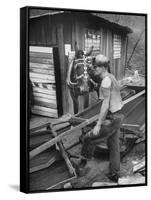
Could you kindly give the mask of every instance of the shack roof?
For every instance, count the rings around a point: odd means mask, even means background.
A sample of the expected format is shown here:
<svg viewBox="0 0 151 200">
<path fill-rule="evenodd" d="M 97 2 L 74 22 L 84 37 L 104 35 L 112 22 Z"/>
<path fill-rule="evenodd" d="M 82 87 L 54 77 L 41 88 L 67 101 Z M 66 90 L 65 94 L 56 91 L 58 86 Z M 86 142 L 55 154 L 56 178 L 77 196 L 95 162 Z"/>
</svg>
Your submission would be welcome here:
<svg viewBox="0 0 151 200">
<path fill-rule="evenodd" d="M 128 34 L 133 32 L 132 29 L 127 26 L 124 26 L 120 24 L 112 22 L 100 16 L 96 13 L 92 12 L 93 13 L 88 12 L 76 11 L 77 10 L 70 11 L 54 10 L 49 10 L 35 9 L 31 9 L 30 12 L 30 19 L 33 20 L 31 19 L 41 18 L 45 16 L 56 15 L 70 15 L 74 13 L 75 14 L 79 14 L 87 16 L 88 18 L 92 18 L 95 19 L 105 26 L 107 27 L 107 26 L 111 28 L 109 29 L 113 29 L 115 30 L 124 32 Z"/>
</svg>

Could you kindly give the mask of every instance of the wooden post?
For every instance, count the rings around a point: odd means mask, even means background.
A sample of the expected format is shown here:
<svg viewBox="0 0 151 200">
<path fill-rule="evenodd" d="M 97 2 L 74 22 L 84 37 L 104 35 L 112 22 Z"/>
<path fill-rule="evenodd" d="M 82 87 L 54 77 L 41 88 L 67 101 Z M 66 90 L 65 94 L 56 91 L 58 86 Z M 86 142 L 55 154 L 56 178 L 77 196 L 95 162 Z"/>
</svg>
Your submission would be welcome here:
<svg viewBox="0 0 151 200">
<path fill-rule="evenodd" d="M 68 102 L 67 93 L 66 78 L 66 70 L 67 66 L 65 66 L 65 53 L 64 44 L 63 29 L 63 24 L 59 24 L 58 22 L 57 27 L 57 37 L 59 52 L 60 61 L 61 81 L 61 86 L 60 86 L 62 90 L 62 98 L 63 104 L 62 102 L 63 108 L 63 112 L 64 114 L 68 112 Z"/>
</svg>

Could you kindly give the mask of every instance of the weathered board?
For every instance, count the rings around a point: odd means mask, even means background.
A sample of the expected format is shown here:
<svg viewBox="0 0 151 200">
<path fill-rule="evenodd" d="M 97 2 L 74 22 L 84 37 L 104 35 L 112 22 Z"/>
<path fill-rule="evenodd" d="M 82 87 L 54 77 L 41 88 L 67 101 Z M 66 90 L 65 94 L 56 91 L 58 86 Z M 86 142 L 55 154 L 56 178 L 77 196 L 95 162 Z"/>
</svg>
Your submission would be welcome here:
<svg viewBox="0 0 151 200">
<path fill-rule="evenodd" d="M 32 108 L 32 113 L 44 116 L 51 117 L 58 117 L 56 94 L 55 72 L 54 67 L 53 50 L 51 47 L 31 46 L 30 45 L 29 60 L 29 71 L 30 79 L 32 83 L 33 89 L 34 102 L 34 106 Z"/>
</svg>

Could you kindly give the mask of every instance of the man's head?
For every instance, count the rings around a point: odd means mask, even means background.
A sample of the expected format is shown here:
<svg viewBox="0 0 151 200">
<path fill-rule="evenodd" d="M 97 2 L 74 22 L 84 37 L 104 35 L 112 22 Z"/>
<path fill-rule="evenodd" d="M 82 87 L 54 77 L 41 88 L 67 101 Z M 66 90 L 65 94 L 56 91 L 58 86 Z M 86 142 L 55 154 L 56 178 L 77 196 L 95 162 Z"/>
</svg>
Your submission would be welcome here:
<svg viewBox="0 0 151 200">
<path fill-rule="evenodd" d="M 108 71 L 109 63 L 109 59 L 105 56 L 100 54 L 96 56 L 94 60 L 94 63 L 93 63 L 95 71 L 95 75 L 102 75 L 103 72 Z"/>
</svg>

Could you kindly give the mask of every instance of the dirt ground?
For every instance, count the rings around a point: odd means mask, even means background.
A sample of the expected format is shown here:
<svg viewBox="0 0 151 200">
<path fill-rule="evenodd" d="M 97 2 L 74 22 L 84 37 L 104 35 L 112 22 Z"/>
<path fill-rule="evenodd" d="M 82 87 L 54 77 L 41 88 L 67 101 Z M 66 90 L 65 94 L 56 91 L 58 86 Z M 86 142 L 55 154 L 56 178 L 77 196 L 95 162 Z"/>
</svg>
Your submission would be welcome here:
<svg viewBox="0 0 151 200">
<path fill-rule="evenodd" d="M 72 188 L 85 188 L 92 187 L 92 185 L 96 182 L 104 183 L 103 184 L 105 187 L 107 182 L 108 183 L 110 184 L 113 183 L 113 182 L 109 180 L 105 174 L 108 173 L 108 166 L 109 162 L 108 153 L 102 153 L 98 151 L 98 152 L 95 153 L 95 157 L 88 161 L 86 165 L 80 172 L 77 179 L 72 182 Z M 121 160 L 121 177 L 133 176 L 133 167 L 136 162 L 142 158 L 145 154 L 145 144 L 146 143 L 142 142 L 133 147 L 129 153 Z"/>
</svg>

